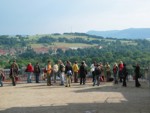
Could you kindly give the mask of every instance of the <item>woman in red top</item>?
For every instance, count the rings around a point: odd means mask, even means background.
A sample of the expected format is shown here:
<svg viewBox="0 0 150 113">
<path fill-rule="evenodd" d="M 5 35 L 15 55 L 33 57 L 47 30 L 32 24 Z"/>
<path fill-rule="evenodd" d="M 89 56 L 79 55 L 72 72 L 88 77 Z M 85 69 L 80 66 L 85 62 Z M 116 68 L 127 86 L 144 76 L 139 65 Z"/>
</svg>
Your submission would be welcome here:
<svg viewBox="0 0 150 113">
<path fill-rule="evenodd" d="M 31 63 L 30 62 L 27 66 L 26 73 L 27 71 L 27 83 L 31 83 L 32 74 L 33 70 L 33 67 Z"/>
<path fill-rule="evenodd" d="M 115 84 L 119 84 L 118 83 L 117 77 L 118 67 L 116 62 L 113 67 L 113 69 L 114 81 Z"/>
<path fill-rule="evenodd" d="M 120 63 L 118 67 L 119 67 L 119 74 L 120 82 L 122 82 L 123 76 L 123 67 L 124 69 L 123 62 L 121 60 Z"/>
</svg>

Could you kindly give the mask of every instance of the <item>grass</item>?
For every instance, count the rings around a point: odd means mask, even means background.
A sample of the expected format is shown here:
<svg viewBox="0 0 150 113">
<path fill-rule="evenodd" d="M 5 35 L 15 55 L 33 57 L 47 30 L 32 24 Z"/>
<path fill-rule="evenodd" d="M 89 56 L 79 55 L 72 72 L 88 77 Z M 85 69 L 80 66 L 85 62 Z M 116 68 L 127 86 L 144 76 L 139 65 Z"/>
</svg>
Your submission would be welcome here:
<svg viewBox="0 0 150 113">
<path fill-rule="evenodd" d="M 66 38 L 70 39 L 75 38 L 81 38 L 87 40 L 100 40 L 100 41 L 102 40 L 108 42 L 112 42 L 117 40 L 115 39 L 104 39 L 106 38 L 102 39 L 99 39 L 86 36 L 70 35 L 72 34 L 68 35 L 64 34 L 58 35 L 49 34 L 45 34 L 43 35 L 35 35 L 29 36 L 29 39 L 27 40 L 31 40 L 31 46 L 32 48 L 36 48 L 47 47 L 45 48 L 54 47 L 59 47 L 57 48 L 62 47 L 60 48 L 65 47 L 65 48 L 70 47 L 90 47 L 97 46 L 97 44 L 92 44 L 94 45 L 89 44 L 79 43 L 69 43 L 59 42 L 55 42 L 52 44 L 36 44 L 36 40 L 37 40 L 41 37 L 42 37 L 46 36 L 58 39 L 59 38 Z M 137 43 L 133 42 L 135 41 L 127 40 L 121 40 L 121 43 L 127 45 L 137 45 Z M 32 41 L 33 40 L 35 41 Z"/>
<path fill-rule="evenodd" d="M 77 43 L 62 43 L 56 42 L 58 43 L 54 43 L 54 47 L 55 46 L 59 47 L 57 46 L 62 47 L 92 47 L 97 45 L 95 44 L 92 45 L 90 44 Z"/>
<path fill-rule="evenodd" d="M 64 48 L 71 47 L 90 47 L 97 46 L 97 44 L 92 44 L 94 45 L 89 44 L 77 43 L 63 43 L 58 42 L 54 43 L 52 45 L 48 44 L 31 44 L 32 49 L 33 48 L 37 48 L 46 47 L 46 48 L 53 47 L 58 47 L 56 48 L 61 47 L 59 48 L 66 47 Z"/>
</svg>

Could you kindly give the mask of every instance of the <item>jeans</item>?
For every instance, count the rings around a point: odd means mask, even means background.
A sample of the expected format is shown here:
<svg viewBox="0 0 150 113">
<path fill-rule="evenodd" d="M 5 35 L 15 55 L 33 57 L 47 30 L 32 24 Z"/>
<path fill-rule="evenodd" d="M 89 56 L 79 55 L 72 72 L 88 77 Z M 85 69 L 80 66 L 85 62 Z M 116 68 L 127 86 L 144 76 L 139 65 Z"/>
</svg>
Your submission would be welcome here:
<svg viewBox="0 0 150 113">
<path fill-rule="evenodd" d="M 95 86 L 96 82 L 99 87 L 100 82 L 100 75 L 95 75 L 94 78 L 93 86 Z"/>
<path fill-rule="evenodd" d="M 60 78 L 61 82 L 60 85 L 64 85 L 65 77 L 64 76 L 64 72 L 60 72 L 59 75 L 60 73 Z"/>
<path fill-rule="evenodd" d="M 32 76 L 32 72 L 27 72 L 27 83 L 31 83 L 32 81 L 31 80 Z"/>
<path fill-rule="evenodd" d="M 55 84 L 56 82 L 56 78 L 58 74 L 58 72 L 53 72 L 54 82 Z"/>
<path fill-rule="evenodd" d="M 117 73 L 114 73 L 114 83 L 117 84 L 118 82 L 117 77 Z"/>
<path fill-rule="evenodd" d="M 35 73 L 35 79 L 36 83 L 39 83 L 39 79 L 40 73 Z"/>
<path fill-rule="evenodd" d="M 121 71 L 119 71 L 119 76 L 120 82 L 122 82 L 123 76 L 123 72 Z"/>
</svg>

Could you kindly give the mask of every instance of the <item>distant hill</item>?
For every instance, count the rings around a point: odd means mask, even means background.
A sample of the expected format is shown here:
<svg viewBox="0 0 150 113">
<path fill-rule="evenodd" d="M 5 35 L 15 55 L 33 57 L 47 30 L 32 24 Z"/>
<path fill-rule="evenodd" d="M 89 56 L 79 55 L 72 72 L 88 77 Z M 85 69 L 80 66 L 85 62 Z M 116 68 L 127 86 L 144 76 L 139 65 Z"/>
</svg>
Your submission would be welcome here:
<svg viewBox="0 0 150 113">
<path fill-rule="evenodd" d="M 106 38 L 107 37 L 117 38 L 132 39 L 146 39 L 150 38 L 150 28 L 130 28 L 128 29 L 120 30 L 116 30 L 102 31 L 96 31 L 92 30 L 87 32 L 87 34 L 92 35 L 102 36 Z"/>
</svg>

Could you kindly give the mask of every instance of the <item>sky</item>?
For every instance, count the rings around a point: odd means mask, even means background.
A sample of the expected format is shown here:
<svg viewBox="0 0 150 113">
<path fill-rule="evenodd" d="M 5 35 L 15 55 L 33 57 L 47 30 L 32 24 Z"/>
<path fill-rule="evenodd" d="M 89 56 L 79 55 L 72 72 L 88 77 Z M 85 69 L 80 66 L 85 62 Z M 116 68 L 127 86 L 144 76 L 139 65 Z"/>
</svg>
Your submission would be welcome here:
<svg viewBox="0 0 150 113">
<path fill-rule="evenodd" d="M 84 33 L 90 30 L 104 31 L 107 30 L 120 30 L 130 28 L 150 28 L 150 0 L 0 0 L 0 35 L 18 35 L 16 34 L 24 35 L 47 34 L 55 33 L 74 32 L 82 32 Z"/>
</svg>

